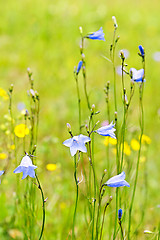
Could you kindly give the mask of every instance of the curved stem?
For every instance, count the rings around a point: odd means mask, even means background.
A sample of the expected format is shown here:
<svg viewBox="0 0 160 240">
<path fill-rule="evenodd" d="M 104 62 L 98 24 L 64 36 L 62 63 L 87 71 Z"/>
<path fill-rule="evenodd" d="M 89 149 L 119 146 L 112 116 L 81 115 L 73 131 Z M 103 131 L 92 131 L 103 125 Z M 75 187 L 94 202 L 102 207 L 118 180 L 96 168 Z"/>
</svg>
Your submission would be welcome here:
<svg viewBox="0 0 160 240">
<path fill-rule="evenodd" d="M 41 230 L 39 238 L 39 240 L 41 240 L 44 230 L 45 218 L 45 202 L 43 190 L 42 188 L 39 180 L 37 174 L 35 174 L 37 182 L 38 182 L 38 188 L 40 189 L 42 200 L 42 206 L 43 212 L 42 223 Z"/>
</svg>

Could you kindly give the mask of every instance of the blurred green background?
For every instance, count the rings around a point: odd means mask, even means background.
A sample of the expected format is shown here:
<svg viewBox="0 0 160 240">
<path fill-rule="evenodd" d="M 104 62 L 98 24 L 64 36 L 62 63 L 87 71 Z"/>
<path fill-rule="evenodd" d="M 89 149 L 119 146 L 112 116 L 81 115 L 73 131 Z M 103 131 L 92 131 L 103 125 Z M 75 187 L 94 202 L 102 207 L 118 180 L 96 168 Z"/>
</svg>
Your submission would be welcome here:
<svg viewBox="0 0 160 240">
<path fill-rule="evenodd" d="M 105 34 L 106 41 L 85 41 L 85 53 L 87 65 L 87 82 L 90 100 L 102 114 L 96 118 L 104 121 L 106 117 L 106 107 L 103 89 L 107 81 L 111 81 L 111 116 L 114 121 L 113 90 L 113 76 L 111 64 L 104 59 L 103 55 L 109 57 L 109 47 L 111 43 L 113 34 L 113 28 L 112 15 L 116 16 L 118 24 L 118 34 L 120 38 L 116 52 L 116 65 L 120 66 L 119 50 L 126 49 L 130 52 L 126 61 L 129 67 L 141 68 L 141 60 L 137 55 L 138 45 L 142 44 L 146 53 L 146 81 L 144 95 L 145 129 L 144 133 L 152 139 L 148 154 L 149 201 L 146 219 L 141 229 L 141 233 L 147 228 L 154 230 L 158 223 L 160 209 L 156 206 L 160 203 L 159 195 L 160 189 L 159 184 L 160 180 L 159 173 L 160 166 L 159 155 L 159 149 L 160 133 L 159 129 L 160 119 L 160 94 L 160 83 L 159 79 L 160 67 L 160 62 L 153 60 L 153 54 L 160 50 L 160 17 L 159 13 L 160 4 L 158 0 L 135 1 L 119 0 L 110 1 L 104 0 L 73 1 L 69 0 L 64 1 L 38 0 L 14 0 L 0 0 L 0 87 L 7 90 L 12 82 L 14 86 L 13 102 L 14 108 L 14 117 L 18 117 L 17 103 L 23 102 L 28 106 L 27 92 L 29 85 L 26 70 L 28 66 L 32 69 L 36 88 L 40 95 L 40 110 L 39 141 L 37 153 L 39 161 L 38 169 L 46 196 L 49 198 L 46 206 L 47 210 L 45 233 L 44 239 L 66 239 L 71 227 L 75 189 L 73 177 L 73 162 L 68 149 L 63 146 L 62 142 L 69 137 L 65 126 L 68 121 L 72 126 L 74 133 L 78 133 L 78 117 L 76 88 L 73 71 L 80 59 L 79 45 L 80 41 L 79 26 L 82 26 L 84 34 L 96 31 L 102 26 Z M 101 140 L 97 140 L 97 146 L 96 163 L 100 173 L 105 169 L 105 148 Z M 135 97 L 133 101 L 131 116 L 128 126 L 128 132 L 133 127 L 138 127 L 138 102 Z M 10 213 L 10 206 L 2 193 L 0 197 L 4 205 L 4 212 L 0 216 L 1 222 L 7 222 L 7 218 Z M 83 114 L 83 120 L 87 120 L 88 112 L 83 91 L 82 76 L 80 75 L 79 79 L 81 88 L 82 104 L 84 109 Z M 10 198 L 14 190 L 10 183 L 13 178 L 11 167 L 11 172 L 6 180 L 4 188 L 8 189 L 6 198 Z M 119 109 L 118 113 L 121 117 L 121 77 L 117 75 Z M 1 102 L 1 123 L 4 122 L 3 114 L 7 113 L 7 102 Z M 57 163 L 57 169 L 49 173 L 46 168 L 47 163 Z M 79 215 L 78 229 L 82 229 L 84 222 L 83 217 Z M 137 191 L 136 200 L 137 210 L 141 206 Z M 81 233 L 79 239 L 85 239 L 85 233 Z M 126 77 L 125 81 L 129 83 L 130 78 Z M 4 226 L 2 225 L 0 232 L 3 232 Z M 4 163 L 1 159 L 1 169 Z M 22 153 L 18 153 L 21 159 Z M 127 137 L 129 141 L 131 136 Z"/>
</svg>

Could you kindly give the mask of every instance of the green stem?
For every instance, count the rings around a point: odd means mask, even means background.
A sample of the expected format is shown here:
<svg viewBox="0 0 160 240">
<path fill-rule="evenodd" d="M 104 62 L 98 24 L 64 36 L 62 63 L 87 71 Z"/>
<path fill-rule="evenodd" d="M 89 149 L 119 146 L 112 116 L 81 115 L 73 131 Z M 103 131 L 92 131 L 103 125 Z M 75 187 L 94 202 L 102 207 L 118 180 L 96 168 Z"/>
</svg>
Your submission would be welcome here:
<svg viewBox="0 0 160 240">
<path fill-rule="evenodd" d="M 117 186 L 116 191 L 116 210 L 115 221 L 114 232 L 113 236 L 113 240 L 115 240 L 116 236 L 117 220 L 118 214 L 118 202 L 119 190 Z"/>
<path fill-rule="evenodd" d="M 84 37 L 82 37 L 82 41 L 81 52 L 83 64 L 82 72 L 83 74 L 84 86 L 84 90 L 86 98 L 87 104 L 89 111 L 91 108 L 91 106 L 89 101 L 89 97 L 87 92 L 87 88 L 86 73 L 86 63 L 83 56 L 84 46 Z"/>
<path fill-rule="evenodd" d="M 121 158 L 120 173 L 122 170 L 123 164 L 124 148 L 125 131 L 125 127 L 126 121 L 125 122 L 126 118 L 126 108 L 125 93 L 124 78 L 124 71 L 123 73 L 124 65 L 124 58 L 122 58 L 122 81 L 123 97 L 123 104 L 124 106 L 123 119 L 122 131 L 121 136 L 122 142 L 121 144 L 120 142 L 120 147 L 121 149 L 121 145 L 122 143 L 122 151 Z"/>
<path fill-rule="evenodd" d="M 132 195 L 131 202 L 129 210 L 129 216 L 128 233 L 128 240 L 130 240 L 130 232 L 132 216 L 132 211 L 133 205 L 135 194 L 137 182 L 139 169 L 139 162 L 141 153 L 142 137 L 144 129 L 144 120 L 143 103 L 143 90 L 144 84 L 142 81 L 142 83 L 139 87 L 139 100 L 141 112 L 140 113 L 141 117 L 140 115 L 140 126 L 141 130 L 140 141 L 140 147 L 139 149 L 137 162 L 136 169 L 136 174 L 134 184 L 133 191 Z M 145 62 L 143 62 L 144 66 L 144 74 L 145 72 Z M 144 75 L 145 77 L 145 74 Z"/>
<path fill-rule="evenodd" d="M 106 210 L 108 206 L 110 203 L 110 201 L 106 203 L 103 214 L 102 224 L 101 229 L 100 236 L 99 240 L 103 239 L 102 238 L 103 229 L 105 217 Z"/>
<path fill-rule="evenodd" d="M 111 51 L 111 59 L 113 67 L 114 79 L 114 96 L 115 108 L 115 112 L 117 112 L 117 106 L 116 91 L 116 76 L 115 61 L 115 50 L 116 44 L 115 40 L 116 34 L 116 27 L 114 30 L 113 39 Z"/>
<path fill-rule="evenodd" d="M 78 104 L 79 120 L 79 133 L 81 133 L 81 103 L 80 94 L 78 82 L 78 77 L 79 76 L 75 75 L 76 85 L 77 90 Z"/>
<path fill-rule="evenodd" d="M 37 174 L 35 175 L 36 177 L 36 179 L 38 183 L 38 188 L 40 189 L 42 200 L 42 206 L 43 212 L 42 223 L 41 230 L 39 238 L 39 240 L 41 240 L 44 230 L 45 220 L 45 202 L 43 190 L 42 188 L 39 180 Z"/>
<path fill-rule="evenodd" d="M 121 239 L 124 240 L 124 236 L 123 231 L 121 220 L 119 220 L 119 223 L 121 231 Z"/>
<path fill-rule="evenodd" d="M 77 174 L 77 167 L 76 156 L 75 154 L 74 159 L 75 166 L 74 177 L 76 185 L 76 197 L 75 208 L 73 218 L 72 233 L 72 240 L 76 239 L 75 238 L 75 234 L 74 231 L 76 216 L 77 209 L 78 199 L 78 189 L 79 191 L 78 187 Z"/>
<path fill-rule="evenodd" d="M 104 173 L 102 177 L 101 184 L 100 185 L 99 198 L 98 209 L 97 214 L 96 229 L 96 236 L 95 240 L 98 240 L 98 235 L 99 233 L 98 234 L 99 230 L 99 217 L 101 208 L 102 196 L 101 191 L 102 193 L 102 189 L 104 185 L 102 185 L 102 181 L 104 177 L 105 173 Z"/>
<path fill-rule="evenodd" d="M 95 213 L 96 196 L 96 178 L 94 166 L 92 160 L 91 146 L 91 142 L 89 142 L 89 160 L 92 170 L 93 174 L 94 188 L 94 204 L 93 208 L 92 223 L 92 240 L 94 239 L 94 227 Z"/>
</svg>

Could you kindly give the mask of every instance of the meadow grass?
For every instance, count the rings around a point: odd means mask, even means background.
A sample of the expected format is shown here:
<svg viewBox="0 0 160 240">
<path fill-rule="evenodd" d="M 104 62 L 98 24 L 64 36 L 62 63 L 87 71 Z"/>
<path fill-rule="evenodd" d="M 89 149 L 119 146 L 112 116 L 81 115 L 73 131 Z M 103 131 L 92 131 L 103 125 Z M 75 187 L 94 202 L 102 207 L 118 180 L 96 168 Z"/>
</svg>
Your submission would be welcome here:
<svg viewBox="0 0 160 240">
<path fill-rule="evenodd" d="M 42 183 L 45 196 L 49 198 L 46 203 L 46 221 L 44 239 L 67 239 L 71 234 L 73 214 L 75 201 L 74 163 L 68 151 L 61 143 L 69 137 L 65 124 L 69 122 L 75 135 L 79 133 L 78 110 L 75 79 L 73 74 L 74 68 L 80 60 L 79 47 L 80 39 L 79 26 L 82 26 L 85 33 L 96 31 L 102 26 L 105 33 L 106 42 L 94 41 L 86 41 L 84 50 L 87 73 L 87 89 L 91 105 L 95 103 L 96 111 L 102 112 L 94 117 L 94 123 L 108 119 L 104 88 L 105 84 L 110 80 L 110 111 L 111 121 L 115 118 L 113 73 L 112 66 L 103 56 L 109 57 L 109 50 L 114 31 L 112 16 L 116 16 L 118 24 L 117 33 L 120 37 L 115 52 L 115 66 L 121 65 L 121 60 L 118 55 L 121 49 L 127 49 L 130 54 L 126 61 L 129 67 L 142 68 L 141 59 L 137 54 L 139 45 L 143 44 L 146 54 L 146 82 L 144 88 L 143 102 L 145 123 L 144 128 L 144 134 L 148 135 L 152 141 L 149 147 L 143 147 L 142 154 L 146 156 L 147 162 L 142 160 L 139 164 L 139 171 L 138 186 L 136 190 L 132 223 L 132 231 L 133 239 L 149 239 L 143 232 L 147 229 L 156 232 L 159 222 L 159 171 L 160 167 L 159 160 L 159 91 L 159 62 L 154 61 L 152 54 L 160 50 L 159 35 L 159 1 L 133 1 L 126 1 L 83 1 L 79 2 L 67 1 L 33 1 L 28 0 L 22 1 L 1 1 L 0 6 L 1 19 L 0 24 L 0 48 L 1 52 L 0 65 L 0 73 L 1 87 L 7 91 L 13 82 L 14 86 L 12 101 L 12 113 L 16 125 L 24 119 L 17 109 L 17 103 L 24 102 L 28 110 L 31 106 L 26 92 L 30 88 L 26 70 L 30 66 L 33 72 L 35 88 L 39 91 L 40 101 L 39 131 L 37 149 L 38 175 Z M 26 212 L 16 208 L 16 188 L 20 187 L 20 195 L 26 186 L 26 182 L 13 174 L 15 167 L 15 158 L 9 165 L 7 173 L 2 180 L 0 195 L 1 210 L 0 219 L 0 239 L 12 239 L 17 233 L 17 239 L 23 239 L 20 233 L 25 231 L 24 225 L 20 220 Z M 86 224 L 85 212 L 87 212 L 85 185 L 84 180 L 79 186 L 79 196 L 75 227 L 76 239 L 89 239 L 91 227 Z M 130 146 L 132 138 L 139 139 L 138 87 L 136 88 L 129 111 L 125 139 Z M 94 165 L 96 169 L 96 176 L 99 185 L 104 170 L 107 166 L 106 148 L 102 139 L 96 135 L 94 141 Z M 103 231 L 104 240 L 114 233 L 109 226 L 114 226 L 115 206 L 115 189 L 106 189 L 103 205 L 108 201 L 107 196 L 113 195 L 113 200 L 107 208 Z M 9 100 L 1 100 L 1 143 L 0 148 L 2 153 L 8 153 L 7 146 L 9 139 L 6 131 L 10 129 L 10 123 L 7 119 Z M 80 72 L 78 79 L 81 93 L 82 122 L 86 124 L 90 113 L 87 106 L 83 89 L 83 77 Z M 34 233 L 39 234 L 41 228 L 42 214 L 42 204 L 38 191 L 36 198 L 36 223 L 34 227 Z M 121 77 L 116 74 L 117 82 L 117 104 L 119 121 L 123 121 L 123 114 Z M 124 155 L 126 169 L 131 162 L 135 168 L 137 158 L 137 152 L 132 150 L 130 156 Z M 116 174 L 114 146 L 110 144 L 110 167 L 112 171 L 110 177 Z M 88 156 L 84 154 L 77 171 L 78 176 L 81 180 L 81 168 L 89 169 Z M 17 155 L 17 163 L 19 164 L 24 154 L 23 149 L 23 141 L 17 139 L 18 150 Z M 131 189 L 120 189 L 121 195 L 131 199 Z M 57 165 L 55 171 L 49 171 L 46 167 L 48 163 L 53 163 Z M 133 186 L 135 171 L 134 170 L 127 181 Z M 125 74 L 124 79 L 127 90 L 130 86 L 130 79 Z M 147 174 L 147 205 L 145 205 L 145 190 L 146 172 Z M 7 160 L 2 158 L 0 171 L 6 164 Z M 127 233 L 127 224 L 122 222 L 124 228 Z M 129 202 L 125 202 L 125 207 L 129 210 Z M 145 216 L 141 225 L 140 223 L 145 209 Z M 109 178 L 106 173 L 104 178 L 105 182 Z M 157 239 L 153 233 L 149 238 Z M 120 231 L 117 235 L 120 239 Z M 127 223 L 128 214 L 125 218 Z"/>
</svg>

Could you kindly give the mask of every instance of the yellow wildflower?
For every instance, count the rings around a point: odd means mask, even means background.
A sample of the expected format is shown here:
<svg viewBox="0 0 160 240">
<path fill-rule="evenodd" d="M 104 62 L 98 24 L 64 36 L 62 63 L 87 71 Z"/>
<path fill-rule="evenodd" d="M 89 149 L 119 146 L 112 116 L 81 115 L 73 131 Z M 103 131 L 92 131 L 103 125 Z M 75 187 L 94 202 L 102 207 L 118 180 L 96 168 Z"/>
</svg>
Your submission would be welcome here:
<svg viewBox="0 0 160 240">
<path fill-rule="evenodd" d="M 26 137 L 24 136 L 29 134 L 29 130 L 25 124 L 21 124 L 17 125 L 14 129 L 14 132 L 17 137 L 21 138 Z"/>
<path fill-rule="evenodd" d="M 127 142 L 124 142 L 124 150 L 123 148 L 124 154 L 126 154 L 128 157 L 131 153 L 130 147 Z M 121 151 L 123 147 L 123 146 L 122 144 L 121 147 Z"/>
<path fill-rule="evenodd" d="M 47 164 L 46 167 L 47 170 L 50 171 L 55 171 L 57 169 L 57 165 L 55 164 Z"/>
<path fill-rule="evenodd" d="M 7 93 L 4 89 L 0 88 L 0 95 L 4 100 L 8 100 L 8 98 L 9 98 Z"/>
<path fill-rule="evenodd" d="M 15 145 L 13 143 L 12 145 L 8 144 L 7 147 L 12 150 L 14 150 L 15 149 Z"/>
<path fill-rule="evenodd" d="M 116 145 L 117 143 L 117 139 L 112 138 L 108 136 L 106 138 L 105 136 L 104 145 L 107 146 L 108 146 L 109 142 L 111 145 Z"/>
<path fill-rule="evenodd" d="M 15 145 L 13 143 L 11 146 L 10 144 L 10 149 L 13 150 L 15 149 Z"/>
<path fill-rule="evenodd" d="M 65 209 L 66 207 L 66 203 L 65 202 L 61 202 L 60 205 L 60 206 L 61 209 Z"/>
<path fill-rule="evenodd" d="M 146 144 L 144 143 L 149 144 L 151 143 L 151 140 L 149 136 L 143 134 L 142 137 L 142 144 Z M 140 139 L 140 136 L 139 137 Z"/>
<path fill-rule="evenodd" d="M 138 141 L 136 139 L 132 139 L 131 142 L 131 146 L 134 151 L 138 151 L 140 149 L 140 145 Z"/>
<path fill-rule="evenodd" d="M 5 153 L 0 153 L 0 159 L 3 160 L 7 158 L 7 154 Z"/>
</svg>

